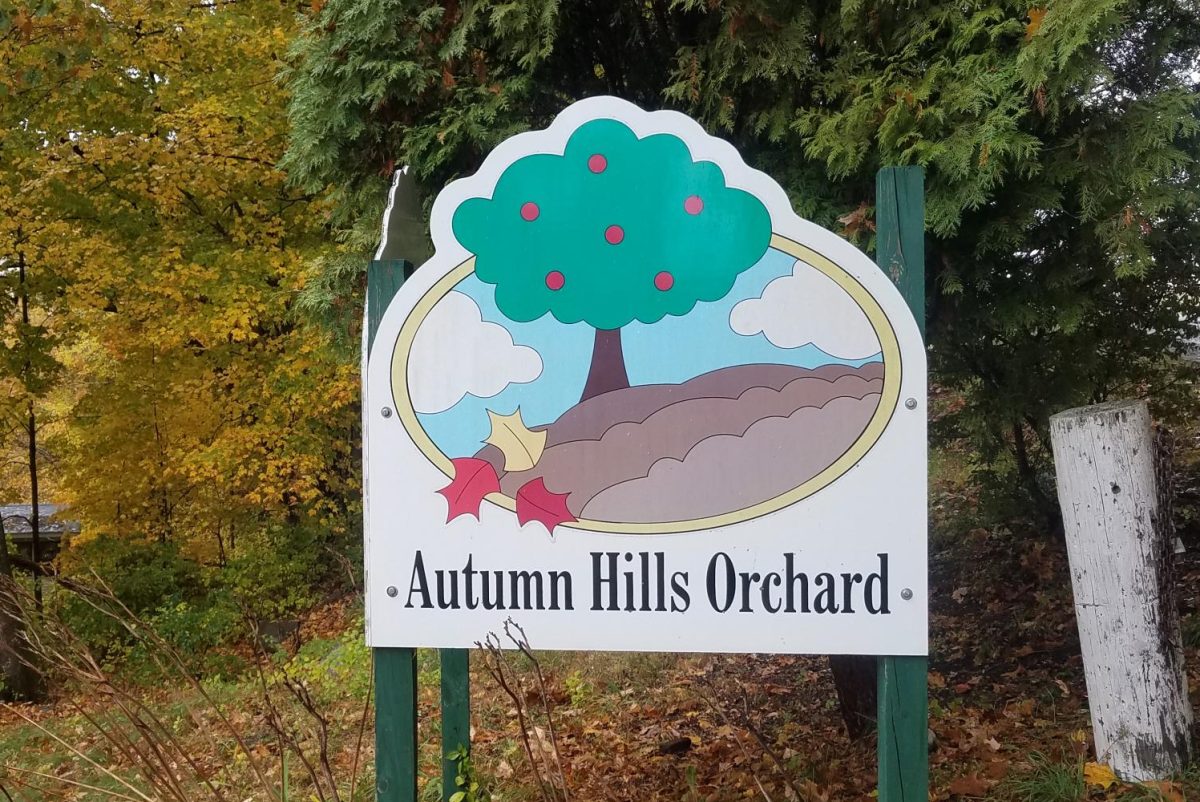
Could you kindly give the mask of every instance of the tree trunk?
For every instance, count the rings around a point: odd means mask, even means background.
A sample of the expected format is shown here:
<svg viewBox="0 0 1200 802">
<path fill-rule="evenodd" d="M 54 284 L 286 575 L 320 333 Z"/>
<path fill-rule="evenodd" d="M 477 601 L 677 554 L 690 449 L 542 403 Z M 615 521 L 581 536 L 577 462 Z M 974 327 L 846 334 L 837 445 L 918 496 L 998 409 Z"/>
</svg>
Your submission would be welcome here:
<svg viewBox="0 0 1200 802">
<path fill-rule="evenodd" d="M 31 393 L 28 403 L 27 430 L 28 440 L 28 467 L 30 479 L 32 513 L 30 520 L 32 539 L 32 558 L 34 563 L 40 565 L 41 560 L 40 537 L 40 517 L 37 460 L 36 418 L 31 389 L 31 363 L 27 355 L 23 366 L 22 377 L 25 384 L 26 391 Z M 18 269 L 20 288 L 20 307 L 23 326 L 28 329 L 30 322 L 29 295 L 24 253 L 18 253 Z M 35 573 L 33 578 L 35 599 L 38 612 L 42 610 L 42 589 L 40 576 Z"/>
<path fill-rule="evenodd" d="M 873 728 L 877 717 L 878 658 L 874 656 L 850 655 L 830 655 L 829 660 L 842 717 L 850 740 L 857 740 Z"/>
<path fill-rule="evenodd" d="M 1174 595 L 1173 542 L 1156 485 L 1155 446 L 1148 407 L 1142 400 L 1101 404 L 1060 413 L 1051 419 L 1051 433 L 1082 654 L 1098 759 L 1112 767 L 1121 779 L 1132 781 L 1161 779 L 1179 774 L 1190 760 L 1192 715 L 1184 667 L 1179 618 Z"/>
<path fill-rule="evenodd" d="M 620 329 L 606 330 L 596 329 L 593 351 L 589 373 L 580 402 L 608 392 L 629 387 L 623 353 Z"/>
<path fill-rule="evenodd" d="M 22 607 L 19 602 L 3 522 L 0 518 L 0 673 L 4 681 L 4 697 L 13 701 L 38 701 L 44 698 L 45 691 L 41 675 L 33 667 L 31 651 L 26 636 L 26 630 Z"/>
<path fill-rule="evenodd" d="M 32 400 L 28 404 L 27 430 L 28 438 L 28 468 L 30 479 L 32 513 L 30 517 L 32 558 L 35 565 L 41 565 L 40 520 L 40 501 L 37 450 L 37 428 L 36 417 Z M 41 577 L 35 572 L 33 579 L 35 601 L 38 612 L 42 609 L 43 599 Z"/>
</svg>

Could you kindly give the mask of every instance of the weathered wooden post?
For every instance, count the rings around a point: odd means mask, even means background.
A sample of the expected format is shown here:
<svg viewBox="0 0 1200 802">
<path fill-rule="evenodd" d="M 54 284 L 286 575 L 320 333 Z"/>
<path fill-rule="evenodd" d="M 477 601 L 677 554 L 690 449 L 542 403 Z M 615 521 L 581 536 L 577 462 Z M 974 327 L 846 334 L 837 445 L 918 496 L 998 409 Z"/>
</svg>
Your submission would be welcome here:
<svg viewBox="0 0 1200 802">
<path fill-rule="evenodd" d="M 880 656 L 878 660 L 878 785 L 880 802 L 926 802 L 928 794 L 928 659 L 924 656 Z M 923 338 L 925 333 L 924 172 L 919 166 L 883 168 L 877 173 L 876 194 L 877 220 L 877 263 L 900 290 L 912 313 Z"/>
<path fill-rule="evenodd" d="M 1173 545 L 1160 515 L 1155 479 L 1154 438 L 1147 404 L 1140 401 L 1122 401 L 1070 410 L 1051 417 L 1051 433 L 1092 721 L 1099 760 L 1108 763 L 1122 779 L 1138 781 L 1167 777 L 1182 770 L 1190 757 L 1192 713 L 1187 690 L 1177 610 L 1171 590 Z"/>
</svg>

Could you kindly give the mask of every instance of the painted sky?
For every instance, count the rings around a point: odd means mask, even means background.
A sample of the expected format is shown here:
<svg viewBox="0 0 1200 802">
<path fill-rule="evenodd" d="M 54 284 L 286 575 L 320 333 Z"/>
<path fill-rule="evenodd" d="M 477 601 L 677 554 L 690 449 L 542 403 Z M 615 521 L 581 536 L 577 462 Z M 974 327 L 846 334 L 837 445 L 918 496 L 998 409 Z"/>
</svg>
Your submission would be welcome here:
<svg viewBox="0 0 1200 802">
<path fill-rule="evenodd" d="M 762 333 L 752 336 L 737 335 L 728 324 L 732 307 L 741 300 L 760 296 L 769 282 L 791 274 L 796 258 L 770 249 L 759 263 L 739 276 L 731 292 L 721 301 L 697 304 L 691 313 L 681 317 L 667 317 L 654 324 L 633 323 L 621 330 L 628 377 L 632 384 L 679 383 L 712 370 L 738 364 L 771 363 L 810 367 L 831 364 L 859 365 L 880 359 L 878 355 L 858 361 L 834 358 L 811 344 L 796 348 L 776 348 Z M 541 356 L 544 368 L 537 380 L 524 384 L 512 384 L 490 399 L 468 395 L 445 412 L 418 415 L 419 420 L 436 445 L 450 457 L 471 456 L 478 450 L 489 431 L 487 410 L 508 415 L 519 407 L 528 426 L 550 423 L 579 401 L 589 368 L 594 330 L 585 323 L 562 324 L 548 314 L 533 322 L 517 323 L 507 320 L 494 305 L 494 287 L 483 283 L 472 274 L 454 288 L 476 300 L 485 321 L 503 324 L 512 334 L 514 343 L 534 348 Z"/>
</svg>

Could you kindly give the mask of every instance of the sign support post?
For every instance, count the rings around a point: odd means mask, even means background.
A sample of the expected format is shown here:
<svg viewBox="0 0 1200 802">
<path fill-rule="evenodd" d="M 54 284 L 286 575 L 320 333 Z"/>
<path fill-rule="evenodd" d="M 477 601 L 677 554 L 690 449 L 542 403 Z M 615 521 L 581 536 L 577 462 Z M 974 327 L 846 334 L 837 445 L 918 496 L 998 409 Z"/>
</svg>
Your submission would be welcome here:
<svg viewBox="0 0 1200 802">
<path fill-rule="evenodd" d="M 927 658 L 923 656 L 880 656 L 878 677 L 878 785 L 880 802 L 928 802 L 928 717 Z M 876 190 L 877 264 L 896 285 L 913 313 L 923 339 L 925 335 L 924 194 L 922 168 L 910 166 L 885 168 L 878 172 Z"/>
<path fill-rule="evenodd" d="M 376 799 L 380 802 L 414 802 L 417 798 L 417 679 L 416 652 L 414 648 L 377 648 L 372 649 L 375 682 L 376 758 Z M 405 260 L 374 260 L 369 263 L 367 278 L 367 348 L 370 352 L 383 314 L 404 281 L 412 272 L 413 266 Z"/>
<path fill-rule="evenodd" d="M 470 747 L 470 712 L 469 649 L 440 649 L 441 683 L 441 704 L 443 792 L 442 797 L 445 802 L 458 790 L 456 780 L 459 773 L 458 761 L 450 756 Z"/>
</svg>

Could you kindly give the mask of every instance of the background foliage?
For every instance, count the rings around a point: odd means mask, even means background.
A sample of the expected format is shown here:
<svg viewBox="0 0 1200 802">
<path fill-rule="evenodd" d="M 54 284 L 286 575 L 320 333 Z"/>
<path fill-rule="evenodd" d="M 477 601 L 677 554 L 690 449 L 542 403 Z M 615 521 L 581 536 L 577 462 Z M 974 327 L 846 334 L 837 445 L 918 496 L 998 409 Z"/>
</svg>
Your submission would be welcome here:
<svg viewBox="0 0 1200 802">
<path fill-rule="evenodd" d="M 101 5 L 67 1 L 31 7 L 0 4 L 0 117 L 0 262 L 4 280 L 13 280 L 9 266 L 22 259 L 36 285 L 37 319 L 26 337 L 10 329 L 7 341 L 58 370 L 9 394 L 33 396 L 50 416 L 69 423 L 49 432 L 59 500 L 69 500 L 90 534 L 172 542 L 203 563 L 226 563 L 269 522 L 317 521 L 337 533 L 345 529 L 354 493 L 356 365 L 320 330 L 294 315 L 294 298 L 311 273 L 305 266 L 330 248 L 320 199 L 289 187 L 275 163 L 285 144 L 285 96 L 276 79 L 299 9 L 255 0 L 227 4 L 120 1 Z"/>
<path fill-rule="evenodd" d="M 1114 396 L 1148 394 L 1168 413 L 1191 398 L 1191 384 L 1171 355 L 1196 331 L 1200 286 L 1195 258 L 1197 230 L 1197 4 L 1188 0 L 1059 0 L 1041 7 L 1022 2 L 799 3 L 765 0 L 613 2 L 414 2 L 410 0 L 328 0 L 293 46 L 291 142 L 283 164 L 308 192 L 332 186 L 333 220 L 351 244 L 370 242 L 388 175 L 401 163 L 414 166 L 430 194 L 455 176 L 471 172 L 490 148 L 515 132 L 545 125 L 567 102 L 607 92 L 651 108 L 677 108 L 736 144 L 749 162 L 780 180 L 800 213 L 872 248 L 874 173 L 885 164 L 920 164 L 928 171 L 928 288 L 933 366 L 938 382 L 963 394 L 966 405 L 946 423 L 949 433 L 969 435 L 979 450 L 978 469 L 1053 527 L 1057 515 L 1047 477 L 1046 421 L 1053 411 Z"/>
</svg>

